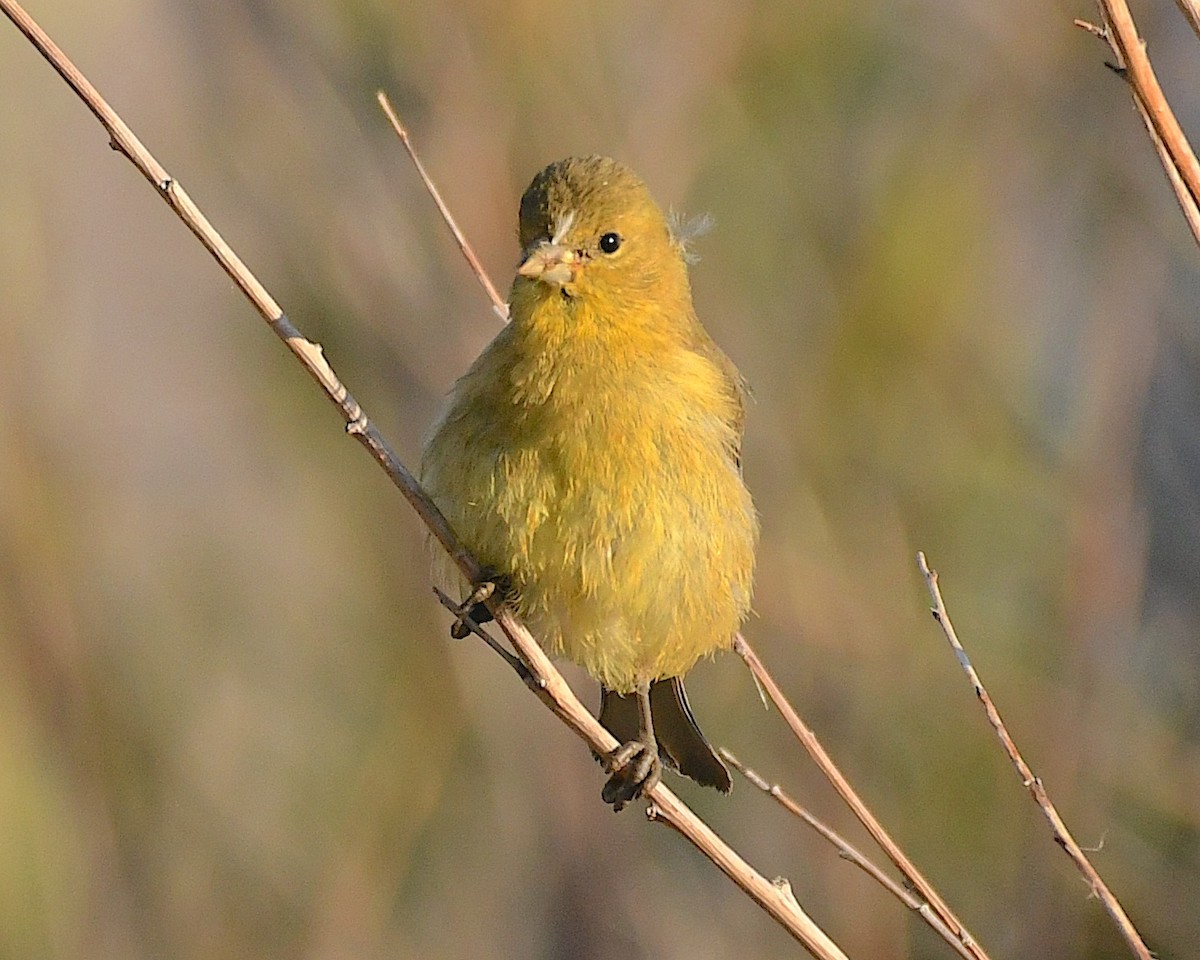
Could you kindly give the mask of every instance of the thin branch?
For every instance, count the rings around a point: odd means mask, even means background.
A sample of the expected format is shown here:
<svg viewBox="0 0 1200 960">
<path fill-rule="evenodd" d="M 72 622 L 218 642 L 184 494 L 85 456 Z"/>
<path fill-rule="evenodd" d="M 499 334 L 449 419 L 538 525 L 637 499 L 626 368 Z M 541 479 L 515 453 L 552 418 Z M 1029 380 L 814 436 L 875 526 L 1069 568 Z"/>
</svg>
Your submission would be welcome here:
<svg viewBox="0 0 1200 960">
<path fill-rule="evenodd" d="M 753 769 L 744 764 L 727 749 L 721 748 L 719 752 L 723 759 L 742 774 L 751 784 L 774 799 L 783 808 L 801 820 L 837 849 L 840 856 L 860 868 L 906 906 L 917 914 L 965 960 L 973 960 L 973 955 L 968 949 L 932 911 L 927 902 L 899 884 L 837 832 L 801 805 L 777 784 L 770 783 Z"/>
<path fill-rule="evenodd" d="M 939 589 L 937 573 L 928 566 L 924 553 L 917 553 L 917 563 L 933 602 L 931 613 L 941 628 L 957 659 L 985 710 L 988 721 L 1021 780 L 1049 823 L 1055 842 L 1066 852 L 1086 879 L 1092 892 L 1102 903 L 1132 951 L 1142 960 L 1152 960 L 1152 954 L 1118 901 L 1105 884 L 1067 828 L 1041 782 L 1022 757 L 958 638 L 951 622 Z"/>
<path fill-rule="evenodd" d="M 1074 23 L 1107 41 L 1117 61 L 1116 68 L 1129 82 L 1137 107 L 1195 240 L 1200 244 L 1200 165 L 1161 89 L 1125 0 L 1097 0 L 1103 24 L 1099 27 L 1078 19 Z M 1055 840 L 1074 861 L 1135 955 L 1146 960 L 1153 956 L 1117 899 L 1109 890 L 1069 832 L 1040 781 L 1025 763 L 955 635 L 938 588 L 936 573 L 929 568 L 923 554 L 918 554 L 918 564 L 934 603 L 932 611 L 967 674 L 1008 757 L 1050 825 Z M 1175 0 L 1195 33 L 1200 37 L 1200 7 L 1195 0 Z"/>
<path fill-rule="evenodd" d="M 1196 241 L 1200 245 L 1200 207 L 1188 192 L 1187 188 L 1165 145 L 1154 128 L 1150 118 L 1140 100 L 1134 99 L 1137 109 L 1166 174 L 1186 222 Z"/>
<path fill-rule="evenodd" d="M 521 659 L 512 653 L 477 623 L 462 611 L 463 605 L 456 602 L 439 588 L 435 586 L 432 590 L 443 607 L 461 618 L 463 624 L 467 626 L 470 632 L 482 640 L 515 671 L 520 679 L 536 693 L 540 693 L 541 685 Z"/>
<path fill-rule="evenodd" d="M 478 563 L 458 542 L 445 520 L 327 363 L 319 346 L 301 336 L 272 297 L 225 242 L 175 180 L 163 168 L 87 80 L 15 0 L 0 0 L 0 11 L 7 15 L 69 84 L 107 130 L 114 146 L 137 167 L 213 256 L 341 412 L 348 432 L 362 443 L 391 478 L 469 580 L 478 581 L 482 574 Z M 820 960 L 846 960 L 843 953 L 786 892 L 755 871 L 661 783 L 649 793 L 651 817 L 664 820 L 683 835 Z M 531 635 L 506 608 L 495 610 L 497 623 L 530 669 L 538 697 L 598 754 L 609 753 L 618 744 L 581 703 Z"/>
<path fill-rule="evenodd" d="M 1188 22 L 1195 34 L 1200 38 L 1200 4 L 1195 0 L 1176 0 L 1176 4 L 1180 11 Z"/>
<path fill-rule="evenodd" d="M 346 423 L 347 432 L 356 437 L 383 468 L 466 576 L 479 578 L 479 569 L 473 558 L 462 548 L 442 515 L 425 494 L 327 363 L 320 345 L 306 339 L 296 329 L 276 301 L 210 223 L 177 180 L 166 171 L 92 85 L 33 19 L 14 0 L 0 0 L 0 8 L 80 97 L 110 135 L 112 147 L 129 159 L 210 253 L 339 410 Z"/>
<path fill-rule="evenodd" d="M 734 640 L 734 649 L 746 663 L 758 683 L 778 709 L 788 725 L 827 779 L 896 867 L 926 901 L 937 916 L 970 953 L 974 960 L 989 960 L 988 956 L 926 878 L 920 872 L 871 812 L 825 750 L 813 732 L 798 715 L 774 679 L 740 632 Z"/>
<path fill-rule="evenodd" d="M 684 804 L 661 781 L 648 793 L 647 819 L 661 820 L 685 837 L 813 954 L 819 960 L 846 960 L 843 952 L 806 914 L 792 896 L 757 872 Z M 496 621 L 529 669 L 534 681 L 528 684 L 541 701 L 588 745 L 593 752 L 602 756 L 612 752 L 619 745 L 615 739 L 582 704 L 537 642 L 507 607 L 501 606 L 494 611 Z"/>
<path fill-rule="evenodd" d="M 1135 94 L 1142 103 L 1158 136 L 1163 142 L 1172 162 L 1185 184 L 1193 202 L 1200 202 L 1200 164 L 1166 99 L 1149 60 L 1144 42 L 1140 36 L 1125 0 L 1099 0 L 1106 22 L 1107 38 L 1126 73 Z"/>
<path fill-rule="evenodd" d="M 386 116 L 403 145 L 426 189 L 438 208 L 439 212 L 480 284 L 484 289 L 493 305 L 493 310 L 502 321 L 507 322 L 509 317 L 508 304 L 500 295 L 432 180 L 414 148 L 409 132 L 400 120 L 385 92 L 380 90 L 376 96 Z"/>
<path fill-rule="evenodd" d="M 1200 164 L 1162 91 L 1125 0 L 1097 0 L 1102 22 L 1099 26 L 1080 19 L 1074 23 L 1108 42 L 1116 61 L 1115 68 L 1128 82 L 1135 102 L 1194 237 L 1200 244 Z M 1176 0 L 1196 29 L 1196 0 Z"/>
</svg>

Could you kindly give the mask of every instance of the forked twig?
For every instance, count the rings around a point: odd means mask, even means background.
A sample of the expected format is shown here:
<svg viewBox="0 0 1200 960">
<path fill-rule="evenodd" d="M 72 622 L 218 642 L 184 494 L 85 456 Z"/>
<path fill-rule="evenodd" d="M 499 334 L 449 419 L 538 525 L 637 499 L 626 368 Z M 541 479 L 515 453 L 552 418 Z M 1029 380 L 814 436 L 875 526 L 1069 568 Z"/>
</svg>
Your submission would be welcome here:
<svg viewBox="0 0 1200 960">
<path fill-rule="evenodd" d="M 991 698 L 957 637 L 940 592 L 937 574 L 928 566 L 924 553 L 917 553 L 918 567 L 927 585 L 933 604 L 931 612 L 953 650 L 960 666 L 966 674 L 1004 751 L 1027 789 L 1049 823 L 1054 840 L 1069 856 L 1086 879 L 1093 894 L 1099 899 L 1133 952 L 1142 960 L 1152 960 L 1152 954 L 1119 902 L 1103 881 L 1067 828 L 1039 778 L 1033 773 L 1016 746 Z"/>
<path fill-rule="evenodd" d="M 812 730 L 801 719 L 779 686 L 740 632 L 735 639 L 734 649 L 746 663 L 758 683 L 778 709 L 789 727 L 821 771 L 876 842 L 906 879 L 927 903 L 937 917 L 975 960 L 990 960 L 986 953 L 929 882 L 916 867 L 868 808 L 825 750 Z"/>
<path fill-rule="evenodd" d="M 212 255 L 331 400 L 345 419 L 347 431 L 368 449 L 470 581 L 481 579 L 481 567 L 457 540 L 445 520 L 325 360 L 320 346 L 302 337 L 270 295 L 208 221 L 173 177 L 162 167 L 91 84 L 15 0 L 0 0 L 0 8 L 81 98 L 108 132 L 114 147 L 133 163 Z M 845 960 L 844 954 L 799 906 L 790 894 L 755 871 L 661 782 L 649 793 L 651 817 L 667 822 L 689 840 L 819 960 Z M 494 612 L 498 624 L 535 678 L 531 685 L 541 700 L 599 755 L 611 752 L 618 744 L 583 705 L 530 634 L 505 607 Z"/>
<path fill-rule="evenodd" d="M 726 749 L 721 747 L 719 754 L 754 786 L 774 799 L 781 806 L 819 834 L 838 850 L 839 855 L 862 870 L 923 920 L 965 960 L 973 960 L 974 956 L 963 941 L 954 935 L 932 910 L 927 902 L 894 880 L 847 840 L 801 805 L 778 784 L 772 784 Z"/>
<path fill-rule="evenodd" d="M 482 640 L 516 672 L 519 678 L 536 693 L 540 693 L 541 685 L 521 659 L 512 653 L 470 617 L 462 612 L 462 604 L 456 602 L 443 591 L 435 585 L 434 590 L 435 595 L 443 607 L 460 618 L 469 631 Z"/>
</svg>

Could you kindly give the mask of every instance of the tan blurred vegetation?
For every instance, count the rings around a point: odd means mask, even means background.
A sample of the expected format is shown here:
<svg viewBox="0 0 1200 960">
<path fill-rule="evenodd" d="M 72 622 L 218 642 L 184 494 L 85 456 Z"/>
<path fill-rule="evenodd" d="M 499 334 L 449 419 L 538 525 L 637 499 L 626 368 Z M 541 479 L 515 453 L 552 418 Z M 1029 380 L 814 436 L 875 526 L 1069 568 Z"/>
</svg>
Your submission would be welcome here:
<svg viewBox="0 0 1200 960">
<path fill-rule="evenodd" d="M 503 287 L 515 261 L 515 201 L 537 167 L 569 152 L 608 152 L 634 165 L 665 204 L 716 217 L 693 274 L 698 310 L 754 386 L 744 462 L 765 523 L 752 640 L 853 780 L 994 957 L 1112 958 L 1127 953 L 1014 779 L 928 613 L 913 554 L 928 551 L 963 639 L 1034 768 L 1159 957 L 1187 957 L 1200 941 L 1200 407 L 1197 255 L 1103 44 L 1070 26 L 1092 9 L 1060 2 L 799 4 L 785 1 L 493 2 L 38 0 L 29 6 L 315 340 L 410 463 L 448 385 L 497 324 L 375 107 L 374 90 L 388 89 L 482 258 Z M 601 773 L 577 742 L 479 644 L 448 641 L 414 517 L 229 283 L 14 28 L 0 25 L 0 711 L 0 958 L 742 957 L 796 955 L 788 938 L 674 836 L 600 804 Z M 950 952 L 846 863 L 741 783 L 728 800 L 681 786 L 681 793 L 767 875 L 787 874 L 801 901 L 853 958 L 945 957 Z M 708 732 L 855 837 L 854 829 L 730 656 L 696 671 L 693 702 Z M 1199 46 L 1165 1 L 1138 16 L 1183 124 L 1200 131 Z"/>
</svg>

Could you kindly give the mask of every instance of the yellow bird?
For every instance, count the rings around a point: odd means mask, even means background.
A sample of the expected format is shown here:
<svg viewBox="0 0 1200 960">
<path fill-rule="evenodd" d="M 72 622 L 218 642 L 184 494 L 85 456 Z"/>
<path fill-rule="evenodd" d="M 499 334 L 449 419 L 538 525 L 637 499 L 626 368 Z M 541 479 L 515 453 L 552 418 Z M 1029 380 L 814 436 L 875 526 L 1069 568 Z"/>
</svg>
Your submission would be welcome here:
<svg viewBox="0 0 1200 960">
<path fill-rule="evenodd" d="M 520 201 L 519 232 L 522 259 L 510 293 L 511 320 L 454 386 L 447 409 L 432 430 L 422 458 L 421 481 L 465 545 L 490 572 L 513 608 L 551 653 L 575 660 L 602 684 L 601 721 L 623 745 L 606 759 L 611 778 L 601 796 L 618 810 L 657 783 L 663 761 L 700 783 L 728 792 L 731 777 L 693 719 L 681 679 L 701 657 L 728 647 L 750 608 L 758 520 L 739 467 L 744 395 L 743 379 L 699 323 L 693 308 L 684 250 L 643 182 L 626 165 L 595 155 L 555 162 L 537 174 Z"/>
</svg>

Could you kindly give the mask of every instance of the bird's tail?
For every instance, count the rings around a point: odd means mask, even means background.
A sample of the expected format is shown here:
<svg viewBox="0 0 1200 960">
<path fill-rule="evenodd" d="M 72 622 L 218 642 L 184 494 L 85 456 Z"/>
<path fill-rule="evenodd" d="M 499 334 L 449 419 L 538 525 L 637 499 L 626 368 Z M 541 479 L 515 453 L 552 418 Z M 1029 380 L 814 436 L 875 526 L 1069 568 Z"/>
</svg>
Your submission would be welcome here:
<svg viewBox="0 0 1200 960">
<path fill-rule="evenodd" d="M 729 772 L 697 725 L 689 705 L 682 678 L 674 677 L 651 683 L 650 691 L 651 714 L 661 757 L 682 774 L 705 786 L 711 786 L 722 792 L 729 792 L 732 784 Z M 599 720 L 621 743 L 635 739 L 639 732 L 639 714 L 635 695 L 621 695 L 603 687 Z"/>
</svg>

